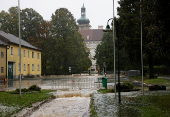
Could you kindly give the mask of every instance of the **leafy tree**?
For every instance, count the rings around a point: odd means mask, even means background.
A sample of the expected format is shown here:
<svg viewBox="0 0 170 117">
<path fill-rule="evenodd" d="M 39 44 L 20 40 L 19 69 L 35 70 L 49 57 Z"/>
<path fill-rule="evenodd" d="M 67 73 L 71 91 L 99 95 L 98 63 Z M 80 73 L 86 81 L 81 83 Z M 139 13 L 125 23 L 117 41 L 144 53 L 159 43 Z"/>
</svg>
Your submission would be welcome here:
<svg viewBox="0 0 170 117">
<path fill-rule="evenodd" d="M 118 9 L 118 13 L 120 17 L 120 34 L 119 32 L 120 38 L 122 38 L 123 39 L 124 47 L 128 52 L 130 58 L 134 63 L 134 65 L 140 65 L 140 54 L 140 26 L 141 20 L 143 23 L 143 49 L 144 59 L 145 65 L 149 65 L 149 72 L 150 78 L 154 77 L 153 69 L 153 65 L 161 65 L 165 62 L 161 60 L 169 60 L 165 54 L 162 54 L 169 52 L 168 45 L 169 47 L 168 35 L 164 21 L 167 25 L 168 23 L 169 19 L 166 14 L 166 13 L 169 9 L 169 2 L 164 0 L 163 1 L 159 0 L 151 0 L 149 1 L 145 0 L 140 4 L 140 0 L 123 0 L 125 1 L 120 1 L 120 6 Z M 140 5 L 142 5 L 142 19 L 140 19 Z"/>
<path fill-rule="evenodd" d="M 30 42 L 29 39 L 29 38 L 33 37 L 32 38 L 35 38 L 34 41 L 35 40 L 37 39 L 35 37 L 39 36 L 38 35 L 38 32 L 37 31 L 39 26 L 43 21 L 43 17 L 33 9 L 31 8 L 26 8 L 22 10 L 21 15 L 21 20 L 22 34 L 22 38 L 27 41 Z"/>
<path fill-rule="evenodd" d="M 35 37 L 39 36 L 38 35 L 37 31 L 38 29 L 38 27 L 43 20 L 42 16 L 34 10 L 31 8 L 27 8 L 19 11 L 22 13 L 20 13 L 21 25 L 21 35 L 22 39 L 26 40 L 26 41 L 30 42 L 29 39 L 29 38 L 35 38 L 34 41 L 35 40 L 37 39 Z M 0 14 L 0 21 L 1 25 L 0 29 L 6 32 L 14 35 L 18 37 L 19 36 L 18 19 L 18 7 L 12 7 L 8 9 L 9 13 L 4 11 L 1 11 Z"/>
<path fill-rule="evenodd" d="M 55 14 L 52 14 L 52 22 L 51 20 L 52 25 L 50 29 L 51 29 L 51 34 L 52 38 L 56 41 L 56 44 L 53 50 L 53 55 L 55 52 L 55 56 L 51 62 L 52 66 L 51 64 L 52 70 L 61 74 L 68 74 L 68 67 L 74 67 L 74 68 L 77 72 L 78 68 L 82 71 L 84 67 L 83 64 L 86 65 L 86 70 L 89 66 L 88 62 L 85 61 L 89 61 L 88 54 L 86 51 L 85 45 L 84 45 L 82 36 L 80 34 L 78 31 L 78 27 L 76 23 L 75 19 L 71 13 L 65 8 L 60 8 L 55 11 Z M 84 64 L 85 62 L 86 64 Z"/>
<path fill-rule="evenodd" d="M 0 14 L 0 21 L 1 25 L 0 29 L 8 33 L 10 33 L 16 36 L 18 36 L 19 35 L 18 30 L 19 30 L 18 25 L 18 7 L 13 7 L 9 8 L 9 13 L 4 11 L 1 11 Z"/>
</svg>

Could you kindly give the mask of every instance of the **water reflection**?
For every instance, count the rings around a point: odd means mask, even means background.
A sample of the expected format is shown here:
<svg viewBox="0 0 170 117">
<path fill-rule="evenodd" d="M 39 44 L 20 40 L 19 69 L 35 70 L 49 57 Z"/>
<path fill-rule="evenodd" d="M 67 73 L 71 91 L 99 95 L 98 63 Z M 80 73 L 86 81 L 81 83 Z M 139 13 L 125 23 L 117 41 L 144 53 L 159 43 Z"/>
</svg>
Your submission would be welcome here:
<svg viewBox="0 0 170 117">
<path fill-rule="evenodd" d="M 98 82 L 99 80 L 99 79 L 95 77 L 96 78 L 45 78 L 29 79 L 22 79 L 21 82 L 21 88 L 27 88 L 32 85 L 37 85 L 41 87 L 43 89 L 75 89 L 98 88 L 103 85 L 100 85 L 102 84 Z M 19 85 L 19 80 L 13 79 L 15 80 L 8 80 L 6 84 L 2 83 L 1 82 L 0 89 L 1 90 L 16 90 L 14 89 L 19 88 L 20 84 Z"/>
</svg>

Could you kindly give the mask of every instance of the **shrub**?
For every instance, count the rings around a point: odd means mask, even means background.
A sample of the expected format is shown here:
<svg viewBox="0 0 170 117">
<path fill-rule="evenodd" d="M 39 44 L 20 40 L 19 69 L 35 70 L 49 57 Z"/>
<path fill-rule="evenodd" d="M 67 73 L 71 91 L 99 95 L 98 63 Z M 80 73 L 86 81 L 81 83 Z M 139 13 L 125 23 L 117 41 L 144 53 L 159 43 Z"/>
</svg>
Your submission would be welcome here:
<svg viewBox="0 0 170 117">
<path fill-rule="evenodd" d="M 24 88 L 22 89 L 21 90 L 21 92 L 29 92 L 29 89 Z M 20 92 L 20 90 L 20 89 L 17 89 L 14 91 L 19 92 Z"/>
<path fill-rule="evenodd" d="M 41 92 L 41 88 L 40 87 L 36 85 L 34 85 L 30 86 L 27 90 L 26 88 L 21 89 L 21 92 L 26 92 L 33 91 L 37 91 Z M 20 89 L 16 89 L 15 92 L 20 92 Z"/>
<path fill-rule="evenodd" d="M 33 85 L 28 88 L 30 91 L 37 91 L 41 92 L 41 88 L 40 87 L 36 85 Z"/>
<path fill-rule="evenodd" d="M 135 87 L 131 84 L 133 83 L 127 82 L 122 82 L 124 83 L 120 84 L 120 89 L 126 89 L 131 90 Z M 118 84 L 116 84 L 116 89 L 118 89 Z"/>
</svg>

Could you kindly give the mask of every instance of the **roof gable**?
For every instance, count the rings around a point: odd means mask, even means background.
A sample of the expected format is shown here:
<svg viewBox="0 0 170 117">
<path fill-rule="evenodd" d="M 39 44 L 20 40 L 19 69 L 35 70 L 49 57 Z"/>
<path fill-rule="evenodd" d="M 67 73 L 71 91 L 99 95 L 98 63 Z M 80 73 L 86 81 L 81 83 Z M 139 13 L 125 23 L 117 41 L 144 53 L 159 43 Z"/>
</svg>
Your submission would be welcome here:
<svg viewBox="0 0 170 117">
<path fill-rule="evenodd" d="M 19 38 L 11 34 L 3 32 L 4 31 L 0 31 L 0 36 L 4 37 L 8 40 L 10 41 L 8 42 L 19 45 Z M 41 50 L 27 42 L 21 39 L 21 46 L 25 46 L 25 47 L 37 50 L 41 51 Z"/>
</svg>

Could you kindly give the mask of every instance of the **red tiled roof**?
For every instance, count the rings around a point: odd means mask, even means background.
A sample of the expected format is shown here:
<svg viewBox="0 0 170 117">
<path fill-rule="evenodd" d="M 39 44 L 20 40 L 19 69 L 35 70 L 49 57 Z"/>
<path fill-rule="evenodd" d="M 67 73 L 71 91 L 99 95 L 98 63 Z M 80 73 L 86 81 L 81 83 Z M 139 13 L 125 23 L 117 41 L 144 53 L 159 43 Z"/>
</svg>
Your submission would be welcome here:
<svg viewBox="0 0 170 117">
<path fill-rule="evenodd" d="M 103 33 L 103 29 L 86 29 L 82 30 L 79 30 L 80 33 L 83 37 L 85 42 L 86 41 L 101 41 L 102 39 Z M 89 39 L 87 39 L 87 36 L 89 36 Z"/>
</svg>

